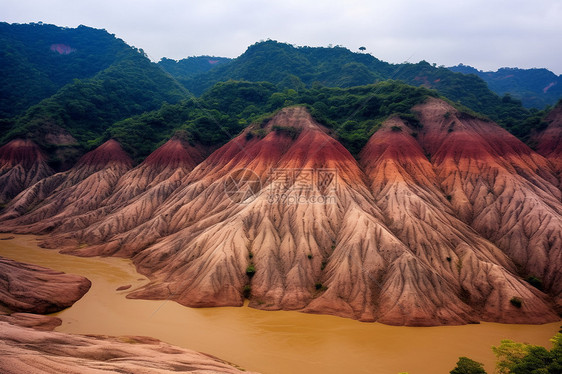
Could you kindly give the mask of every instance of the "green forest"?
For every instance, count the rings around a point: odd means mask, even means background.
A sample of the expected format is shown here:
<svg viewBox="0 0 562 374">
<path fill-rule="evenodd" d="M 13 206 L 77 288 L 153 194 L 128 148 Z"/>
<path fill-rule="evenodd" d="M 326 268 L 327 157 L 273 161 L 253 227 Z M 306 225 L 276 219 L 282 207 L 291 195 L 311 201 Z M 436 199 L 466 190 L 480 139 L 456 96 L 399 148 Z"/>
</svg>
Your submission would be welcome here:
<svg viewBox="0 0 562 374">
<path fill-rule="evenodd" d="M 316 119 L 328 128 L 355 156 L 388 116 L 399 115 L 414 128 L 420 124 L 410 109 L 428 97 L 441 97 L 468 114 L 495 121 L 521 139 L 527 141 L 531 133 L 545 128 L 544 116 L 551 107 L 542 110 L 525 108 L 520 101 L 508 94 L 501 97 L 490 90 L 485 82 L 475 75 L 466 75 L 422 61 L 418 63 L 389 64 L 366 53 L 355 53 L 343 47 L 299 47 L 270 40 L 255 43 L 236 59 L 207 56 L 191 57 L 178 61 L 163 59 L 157 64 L 149 60 L 142 50 L 130 46 L 106 31 L 82 26 L 72 29 L 38 23 L 24 25 L 0 23 L 0 65 L 5 73 L 0 77 L 0 145 L 16 138 L 31 138 L 50 154 L 62 147 L 76 149 L 75 157 L 111 138 L 117 139 L 136 161 L 140 161 L 170 137 L 179 132 L 190 141 L 213 148 L 224 144 L 253 122 L 262 120 L 281 108 L 291 105 L 305 105 Z M 51 165 L 58 169 L 68 166 L 73 160 L 51 159 Z M 54 141 L 51 134 L 63 134 L 60 138 L 74 141 Z"/>
<path fill-rule="evenodd" d="M 352 153 L 357 154 L 380 125 L 384 119 L 393 114 L 400 115 L 411 122 L 416 123 L 415 116 L 409 112 L 412 106 L 422 102 L 428 97 L 437 95 L 434 91 L 410 86 L 396 81 L 387 81 L 372 85 L 347 88 L 329 88 L 321 86 L 296 92 L 293 88 L 280 91 L 271 83 L 230 81 L 217 84 L 199 98 L 194 97 L 174 105 L 164 104 L 160 110 L 147 113 L 120 121 L 110 126 L 98 143 L 111 138 L 118 139 L 129 153 L 139 160 L 145 157 L 158 145 L 162 143 L 179 130 L 189 134 L 190 140 L 208 146 L 222 145 L 238 134 L 247 126 L 286 106 L 295 105 L 306 105 L 315 119 L 332 130 L 339 139 Z"/>
<path fill-rule="evenodd" d="M 73 29 L 38 23 L 32 24 L 9 24 L 0 22 L 0 64 L 2 71 L 0 78 L 0 118 L 10 117 L 19 114 L 32 105 L 56 93 L 60 88 L 76 79 L 90 78 L 135 51 L 124 42 L 105 31 L 82 26 Z M 61 54 L 50 49 L 58 45 L 69 46 L 68 54 Z"/>
</svg>

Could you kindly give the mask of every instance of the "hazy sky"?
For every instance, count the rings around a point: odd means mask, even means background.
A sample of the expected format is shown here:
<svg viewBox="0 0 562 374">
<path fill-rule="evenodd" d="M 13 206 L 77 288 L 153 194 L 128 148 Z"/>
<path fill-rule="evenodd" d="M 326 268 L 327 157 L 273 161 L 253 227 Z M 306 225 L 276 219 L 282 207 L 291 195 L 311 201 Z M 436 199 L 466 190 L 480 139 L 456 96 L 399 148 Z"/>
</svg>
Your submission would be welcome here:
<svg viewBox="0 0 562 374">
<path fill-rule="evenodd" d="M 390 62 L 416 62 L 424 59 L 430 62 L 448 66 L 463 63 L 485 70 L 495 69 L 506 66 L 527 68 L 544 67 L 562 75 L 562 0 L 474 0 L 470 1 L 456 0 L 348 0 L 344 1 L 308 0 L 259 1 L 255 0 L 160 0 L 156 1 L 140 0 L 0 0 L 0 21 L 24 23 L 39 21 L 73 27 L 83 24 L 91 27 L 104 28 L 132 45 L 143 49 L 155 62 L 162 57 L 178 59 L 202 54 L 231 57 L 241 55 L 249 45 L 268 38 L 298 45 L 320 46 L 341 45 L 355 51 L 361 46 L 365 46 L 368 52 L 381 59 Z"/>
</svg>

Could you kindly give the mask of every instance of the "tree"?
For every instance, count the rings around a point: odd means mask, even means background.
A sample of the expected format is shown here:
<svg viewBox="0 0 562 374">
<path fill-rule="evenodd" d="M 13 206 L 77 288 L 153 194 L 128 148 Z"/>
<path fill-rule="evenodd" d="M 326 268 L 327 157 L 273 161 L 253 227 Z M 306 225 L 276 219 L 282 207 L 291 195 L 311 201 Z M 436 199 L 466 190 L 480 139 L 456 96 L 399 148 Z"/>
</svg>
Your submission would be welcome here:
<svg viewBox="0 0 562 374">
<path fill-rule="evenodd" d="M 496 347 L 492 347 L 492 349 L 497 358 L 496 368 L 496 372 L 500 374 L 509 374 L 517 363 L 519 363 L 529 352 L 529 345 L 522 343 L 518 343 L 511 340 L 502 340 L 500 345 Z"/>
<path fill-rule="evenodd" d="M 460 357 L 455 368 L 449 374 L 487 374 L 483 367 L 483 364 L 466 357 Z"/>
<path fill-rule="evenodd" d="M 541 346 L 519 343 L 509 340 L 502 340 L 500 345 L 492 349 L 497 358 L 496 369 L 495 373 L 504 374 L 562 374 L 562 333 L 557 333 L 551 341 L 554 345 L 550 351 Z M 482 364 L 465 357 L 460 357 L 455 368 L 449 374 L 485 374 Z"/>
<path fill-rule="evenodd" d="M 554 346 L 550 351 L 540 346 L 528 346 L 528 354 L 520 360 L 515 361 L 511 369 L 510 373 L 517 374 L 525 374 L 529 373 L 536 374 L 557 374 L 562 373 L 562 334 L 558 333 L 552 340 Z"/>
</svg>

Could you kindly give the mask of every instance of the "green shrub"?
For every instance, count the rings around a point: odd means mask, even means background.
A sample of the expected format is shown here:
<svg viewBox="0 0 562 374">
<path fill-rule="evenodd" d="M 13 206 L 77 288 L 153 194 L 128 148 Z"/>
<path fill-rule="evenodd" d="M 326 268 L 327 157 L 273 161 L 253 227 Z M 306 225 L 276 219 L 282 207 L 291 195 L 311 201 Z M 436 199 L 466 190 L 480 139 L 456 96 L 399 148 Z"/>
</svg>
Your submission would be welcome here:
<svg viewBox="0 0 562 374">
<path fill-rule="evenodd" d="M 243 294 L 244 298 L 249 299 L 251 295 L 251 286 L 249 285 L 245 285 L 243 289 Z"/>
<path fill-rule="evenodd" d="M 523 302 L 521 298 L 515 296 L 510 299 L 510 303 L 517 308 L 521 308 Z"/>
<path fill-rule="evenodd" d="M 315 289 L 318 291 L 324 291 L 328 288 L 322 284 L 323 283 L 318 282 L 316 283 L 315 284 Z"/>
<path fill-rule="evenodd" d="M 293 139 L 296 139 L 300 133 L 300 129 L 294 128 L 296 127 L 286 126 L 282 126 L 276 125 L 272 127 L 272 128 L 276 133 L 285 135 Z"/>
<path fill-rule="evenodd" d="M 543 283 L 541 279 L 535 276 L 530 276 L 525 279 L 525 280 L 534 287 L 540 290 L 542 290 L 543 286 Z"/>
<path fill-rule="evenodd" d="M 249 264 L 246 270 L 246 273 L 250 278 L 254 276 L 256 271 L 255 268 L 254 264 L 250 263 L 252 264 Z"/>
</svg>

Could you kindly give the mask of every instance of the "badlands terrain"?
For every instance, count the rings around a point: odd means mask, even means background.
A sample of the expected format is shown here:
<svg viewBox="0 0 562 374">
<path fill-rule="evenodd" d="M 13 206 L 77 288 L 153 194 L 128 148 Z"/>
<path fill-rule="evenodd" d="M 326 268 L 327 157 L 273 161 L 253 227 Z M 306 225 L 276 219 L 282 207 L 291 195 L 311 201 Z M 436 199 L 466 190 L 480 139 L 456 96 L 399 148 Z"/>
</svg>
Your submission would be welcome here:
<svg viewBox="0 0 562 374">
<path fill-rule="evenodd" d="M 450 371 L 459 356 L 475 357 L 491 372 L 495 360 L 489 348 L 506 338 L 544 345 L 558 331 L 562 309 L 562 122 L 561 77 L 545 69 L 504 68 L 491 73 L 460 64 L 450 69 L 427 61 L 392 63 L 377 59 L 362 46 L 357 53 L 339 45 L 324 47 L 297 46 L 268 39 L 249 46 L 238 58 L 199 56 L 153 62 L 146 53 L 102 29 L 61 27 L 40 22 L 25 24 L 0 22 L 0 245 L 0 373 L 199 372 L 235 373 L 245 369 L 279 373 L 404 372 L 427 374 Z M 220 359 L 187 349 L 216 354 Z"/>
<path fill-rule="evenodd" d="M 82 157 L 74 167 L 56 174 L 48 167 L 40 150 L 31 141 L 15 140 L 0 148 L 0 170 L 10 170 L 1 174 L 5 206 L 0 215 L 0 227 L 3 232 L 43 234 L 42 246 L 81 256 L 117 256 L 131 258 L 139 271 L 151 279 L 149 284 L 128 294 L 130 298 L 173 300 L 190 307 L 241 306 L 247 297 L 251 307 L 270 310 L 299 310 L 395 325 L 425 326 L 476 323 L 480 321 L 535 324 L 557 321 L 562 310 L 562 211 L 560 181 L 560 105 L 547 116 L 548 128 L 534 138 L 536 152 L 493 122 L 458 110 L 438 98 L 429 98 L 411 109 L 420 120 L 415 125 L 397 116 L 386 119 L 356 158 L 301 106 L 285 107 L 268 120 L 252 124 L 236 137 L 214 152 L 173 137 L 136 167 L 117 141 L 111 140 Z M 234 189 L 242 194 L 229 194 Z"/>
</svg>

